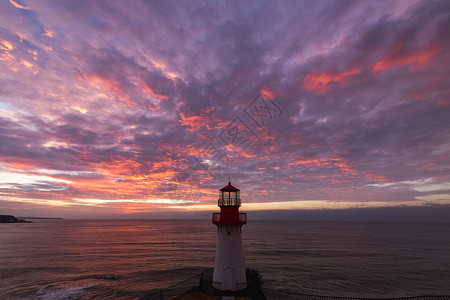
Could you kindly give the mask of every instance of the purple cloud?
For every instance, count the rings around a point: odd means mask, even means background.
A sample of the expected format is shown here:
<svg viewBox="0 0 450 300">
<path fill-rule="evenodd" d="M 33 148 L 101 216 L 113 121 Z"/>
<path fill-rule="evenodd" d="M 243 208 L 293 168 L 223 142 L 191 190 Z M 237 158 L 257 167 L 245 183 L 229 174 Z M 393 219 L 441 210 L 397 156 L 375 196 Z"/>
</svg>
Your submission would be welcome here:
<svg viewBox="0 0 450 300">
<path fill-rule="evenodd" d="M 183 200 L 173 205 L 213 204 L 215 191 L 230 175 L 238 182 L 247 202 L 255 203 L 284 202 L 335 201 L 377 206 L 449 204 L 449 137 L 450 93 L 448 64 L 450 60 L 448 33 L 450 28 L 449 5 L 446 1 L 373 3 L 340 1 L 318 3 L 306 2 L 230 2 L 222 4 L 177 2 L 66 1 L 52 3 L 16 2 L 29 10 L 17 7 L 8 2 L 2 4 L 0 28 L 0 191 L 5 201 L 19 201 L 41 205 L 44 198 L 59 201 L 63 205 L 102 206 L 123 211 L 118 199 L 133 201 L 136 211 L 171 209 L 166 201 Z M 267 103 L 276 105 L 276 110 L 267 109 Z M 248 113 L 250 105 L 256 105 L 252 115 Z M 251 104 L 258 94 L 260 103 Z"/>
</svg>

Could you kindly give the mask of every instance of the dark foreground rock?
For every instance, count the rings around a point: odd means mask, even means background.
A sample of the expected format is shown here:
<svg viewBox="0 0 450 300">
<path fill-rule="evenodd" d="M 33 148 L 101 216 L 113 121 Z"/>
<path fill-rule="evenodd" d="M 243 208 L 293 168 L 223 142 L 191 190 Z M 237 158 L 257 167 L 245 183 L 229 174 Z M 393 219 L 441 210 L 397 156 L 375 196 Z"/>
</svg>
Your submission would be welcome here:
<svg viewBox="0 0 450 300">
<path fill-rule="evenodd" d="M 25 220 L 19 219 L 11 215 L 0 215 L 0 223 L 31 223 L 31 221 L 27 221 Z"/>
</svg>

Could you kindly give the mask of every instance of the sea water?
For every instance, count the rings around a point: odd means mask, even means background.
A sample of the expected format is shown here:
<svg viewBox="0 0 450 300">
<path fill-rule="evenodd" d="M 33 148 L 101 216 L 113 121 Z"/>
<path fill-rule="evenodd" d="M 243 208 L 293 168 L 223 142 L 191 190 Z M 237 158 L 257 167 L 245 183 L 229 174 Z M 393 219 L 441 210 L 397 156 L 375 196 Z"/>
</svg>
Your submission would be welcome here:
<svg viewBox="0 0 450 300">
<path fill-rule="evenodd" d="M 195 285 L 202 270 L 213 267 L 217 235 L 216 228 L 209 220 L 38 220 L 34 223 L 12 224 L 0 224 L 0 299 L 160 299 L 170 287 L 191 278 L 187 285 Z M 450 295 L 450 223 L 371 223 L 254 221 L 250 220 L 242 229 L 246 266 L 258 270 L 262 276 L 266 289 L 317 295 L 379 298 L 427 295 Z"/>
</svg>

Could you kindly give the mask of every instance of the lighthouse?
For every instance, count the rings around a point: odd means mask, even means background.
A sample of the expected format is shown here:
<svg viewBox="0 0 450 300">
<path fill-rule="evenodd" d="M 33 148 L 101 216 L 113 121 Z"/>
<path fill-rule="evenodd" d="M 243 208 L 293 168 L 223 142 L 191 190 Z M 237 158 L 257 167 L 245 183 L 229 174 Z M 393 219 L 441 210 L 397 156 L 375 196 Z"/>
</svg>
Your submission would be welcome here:
<svg viewBox="0 0 450 300">
<path fill-rule="evenodd" d="M 212 218 L 212 223 L 216 225 L 218 230 L 218 236 L 213 279 L 212 284 L 214 288 L 225 291 L 238 291 L 246 288 L 247 284 L 244 260 L 241 228 L 247 221 L 246 213 L 240 213 L 239 208 L 241 203 L 240 194 L 240 190 L 233 186 L 228 181 L 228 185 L 219 190 L 218 206 L 220 207 L 220 213 L 213 213 Z"/>
</svg>

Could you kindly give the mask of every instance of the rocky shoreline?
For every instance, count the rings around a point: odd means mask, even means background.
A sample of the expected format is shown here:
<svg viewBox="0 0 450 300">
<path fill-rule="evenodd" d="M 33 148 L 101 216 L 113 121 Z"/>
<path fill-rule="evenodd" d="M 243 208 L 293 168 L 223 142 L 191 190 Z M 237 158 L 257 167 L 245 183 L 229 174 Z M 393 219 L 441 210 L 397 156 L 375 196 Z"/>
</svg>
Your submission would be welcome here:
<svg viewBox="0 0 450 300">
<path fill-rule="evenodd" d="M 32 223 L 31 221 L 23 220 L 24 219 L 19 219 L 11 215 L 0 215 L 0 223 Z"/>
</svg>

